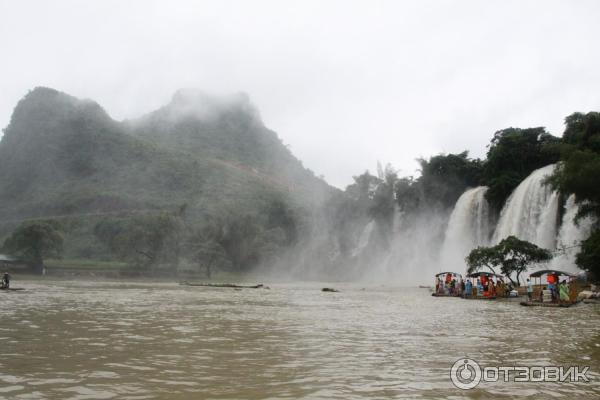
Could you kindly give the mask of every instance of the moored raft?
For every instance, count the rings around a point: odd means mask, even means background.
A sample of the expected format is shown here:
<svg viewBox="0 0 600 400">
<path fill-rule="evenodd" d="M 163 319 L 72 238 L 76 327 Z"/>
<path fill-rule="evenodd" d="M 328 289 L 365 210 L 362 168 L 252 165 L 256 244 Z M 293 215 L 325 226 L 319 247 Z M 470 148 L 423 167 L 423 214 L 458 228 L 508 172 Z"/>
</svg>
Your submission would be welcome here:
<svg viewBox="0 0 600 400">
<path fill-rule="evenodd" d="M 505 277 L 494 273 L 483 271 L 477 271 L 467 275 L 468 284 L 471 289 L 470 291 L 466 290 L 462 297 L 466 300 L 492 300 L 509 298 L 510 291 L 508 291 L 504 281 Z"/>
<path fill-rule="evenodd" d="M 430 294 L 434 297 L 452 297 L 459 298 L 460 296 L 456 294 L 438 293 L 435 292 Z"/>
<path fill-rule="evenodd" d="M 460 297 L 459 281 L 462 281 L 462 275 L 454 272 L 448 271 L 450 272 L 442 272 L 438 273 L 434 276 L 435 286 L 431 289 L 435 291 L 432 294 L 433 297 Z"/>
<path fill-rule="evenodd" d="M 524 306 L 541 307 L 555 307 L 553 308 L 562 307 L 570 307 L 575 305 L 581 302 L 580 300 L 573 302 L 551 303 L 542 302 L 536 301 L 522 301 L 521 300 L 520 305 Z"/>
<path fill-rule="evenodd" d="M 577 276 L 568 272 L 556 270 L 547 269 L 532 272 L 528 277 L 532 283 L 533 292 L 531 296 L 532 300 L 522 301 L 520 304 L 524 306 L 549 307 L 557 308 L 560 307 L 570 307 L 582 301 L 578 296 L 580 289 L 576 281 Z M 542 276 L 546 276 L 546 283 L 544 286 Z M 568 278 L 570 284 L 566 284 Z"/>
<path fill-rule="evenodd" d="M 178 284 L 184 286 L 205 287 L 222 288 L 245 289 L 243 288 L 250 289 L 269 289 L 269 287 L 262 284 L 250 285 L 242 285 L 227 283 L 194 283 L 183 281 Z"/>
<path fill-rule="evenodd" d="M 466 296 L 462 298 L 466 300 L 495 300 L 498 298 L 495 296 L 487 296 L 489 297 L 483 296 L 474 296 L 466 297 Z"/>
</svg>

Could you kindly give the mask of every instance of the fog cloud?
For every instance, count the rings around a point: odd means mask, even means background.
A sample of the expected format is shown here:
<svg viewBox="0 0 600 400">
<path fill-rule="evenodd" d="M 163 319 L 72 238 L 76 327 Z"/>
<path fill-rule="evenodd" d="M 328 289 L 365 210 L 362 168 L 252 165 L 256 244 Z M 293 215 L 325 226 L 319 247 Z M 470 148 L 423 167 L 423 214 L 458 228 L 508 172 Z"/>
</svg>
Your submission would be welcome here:
<svg viewBox="0 0 600 400">
<path fill-rule="evenodd" d="M 599 31 L 600 2 L 594 1 L 304 1 L 300 2 L 274 1 L 0 1 L 0 7 L 0 126 L 5 127 L 18 100 L 31 88 L 42 85 L 98 101 L 114 119 L 136 118 L 169 102 L 176 89 L 190 87 L 214 93 L 248 93 L 267 126 L 275 130 L 304 164 L 336 186 L 343 186 L 367 168 L 373 170 L 377 160 L 394 164 L 404 174 L 415 173 L 415 157 L 469 149 L 474 156 L 481 156 L 494 131 L 511 126 L 547 126 L 554 135 L 562 133 L 562 119 L 573 111 L 600 110 L 600 56 L 596 50 Z"/>
</svg>

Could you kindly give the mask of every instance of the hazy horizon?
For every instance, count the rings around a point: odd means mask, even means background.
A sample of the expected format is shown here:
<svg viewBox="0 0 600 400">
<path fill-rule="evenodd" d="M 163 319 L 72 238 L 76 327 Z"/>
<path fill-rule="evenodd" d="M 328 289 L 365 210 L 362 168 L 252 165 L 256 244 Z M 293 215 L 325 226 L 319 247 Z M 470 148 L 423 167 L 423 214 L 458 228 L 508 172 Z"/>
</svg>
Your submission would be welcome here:
<svg viewBox="0 0 600 400">
<path fill-rule="evenodd" d="M 365 169 L 375 173 L 377 161 L 394 165 L 402 175 L 415 174 L 417 157 L 468 150 L 473 157 L 482 157 L 494 132 L 507 127 L 546 126 L 553 135 L 562 135 L 564 117 L 575 111 L 585 112 L 600 109 L 600 57 L 593 51 L 600 28 L 595 22 L 600 4 L 592 1 L 458 2 L 449 1 L 387 2 L 316 2 L 290 3 L 272 1 L 170 2 L 114 2 L 39 1 L 1 2 L 0 7 L 0 46 L 4 62 L 0 64 L 0 127 L 6 127 L 16 102 L 35 86 L 48 86 L 78 97 L 96 100 L 116 120 L 135 118 L 166 104 L 177 89 L 189 86 L 215 93 L 246 92 L 257 107 L 266 126 L 274 130 L 304 164 L 331 184 L 342 188 Z"/>
</svg>

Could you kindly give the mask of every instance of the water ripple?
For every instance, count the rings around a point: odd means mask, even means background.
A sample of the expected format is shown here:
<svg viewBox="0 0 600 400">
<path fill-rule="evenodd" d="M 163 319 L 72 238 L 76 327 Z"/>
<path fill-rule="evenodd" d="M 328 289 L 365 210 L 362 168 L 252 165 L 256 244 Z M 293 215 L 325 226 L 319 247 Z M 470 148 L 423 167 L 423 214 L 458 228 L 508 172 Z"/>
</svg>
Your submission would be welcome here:
<svg viewBox="0 0 600 400">
<path fill-rule="evenodd" d="M 0 366 L 0 398 L 77 399 L 297 398 L 326 399 L 399 398 L 526 398 L 571 396 L 590 398 L 600 396 L 600 308 L 584 305 L 569 309 L 532 309 L 512 303 L 481 302 L 431 297 L 426 290 L 389 287 L 364 287 L 341 285 L 341 293 L 323 293 L 318 289 L 326 284 L 269 285 L 271 290 L 241 290 L 183 287 L 171 284 L 142 284 L 99 282 L 26 282 L 27 292 L 3 298 L 3 321 L 0 331 L 0 342 L 5 350 Z M 590 365 L 592 381 L 588 384 L 499 383 L 486 385 L 465 393 L 453 387 L 449 379 L 449 367 L 459 358 L 467 355 L 486 365 Z"/>
</svg>

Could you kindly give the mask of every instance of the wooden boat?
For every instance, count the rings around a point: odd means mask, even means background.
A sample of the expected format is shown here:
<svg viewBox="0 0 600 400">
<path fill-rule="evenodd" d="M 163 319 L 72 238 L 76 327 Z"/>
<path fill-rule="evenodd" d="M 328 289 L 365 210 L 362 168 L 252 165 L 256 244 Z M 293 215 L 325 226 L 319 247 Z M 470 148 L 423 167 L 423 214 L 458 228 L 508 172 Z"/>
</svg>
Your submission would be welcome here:
<svg viewBox="0 0 600 400">
<path fill-rule="evenodd" d="M 578 297 L 580 289 L 576 282 L 577 276 L 565 271 L 546 269 L 548 270 L 540 270 L 532 272 L 529 277 L 533 287 L 533 301 L 524 301 L 519 304 L 526 306 L 551 307 L 570 307 L 582 301 Z M 552 296 L 549 287 L 552 283 L 555 288 L 555 300 L 559 299 L 559 282 L 569 279 L 569 297 L 570 301 L 552 302 Z M 543 284 L 542 276 L 546 276 L 547 286 Z"/>
<path fill-rule="evenodd" d="M 551 307 L 555 308 L 562 307 L 570 307 L 575 305 L 581 302 L 580 300 L 573 302 L 551 303 L 546 303 L 538 301 L 524 301 L 520 302 L 520 305 L 524 306 L 543 307 Z"/>
<path fill-rule="evenodd" d="M 463 296 L 464 299 L 473 300 L 494 300 L 507 297 L 507 287 L 504 282 L 505 278 L 504 276 L 494 273 L 485 271 L 477 271 L 466 275 L 466 277 L 471 283 L 472 288 L 471 292 L 471 296 Z M 490 294 L 487 289 L 488 281 L 492 282 L 494 289 Z M 478 282 L 483 286 L 484 290 L 478 296 Z"/>
<path fill-rule="evenodd" d="M 183 281 L 179 283 L 180 285 L 187 286 L 213 287 L 218 288 L 229 288 L 240 289 L 247 288 L 256 289 L 263 288 L 267 289 L 268 287 L 262 284 L 252 285 L 241 285 L 225 283 L 192 283 Z"/>
<path fill-rule="evenodd" d="M 487 297 L 483 296 L 470 296 L 466 297 L 463 297 L 463 299 L 470 300 L 495 300 L 498 298 L 495 296 L 491 296 Z"/>
<path fill-rule="evenodd" d="M 457 288 L 454 289 L 454 293 L 449 293 L 450 290 L 447 285 L 449 285 L 452 280 L 458 288 L 459 283 L 462 279 L 462 275 L 454 272 L 449 271 L 447 272 L 443 272 L 437 273 L 434 277 L 434 282 L 435 284 L 432 289 L 434 291 L 432 294 L 433 297 L 459 297 Z"/>
<path fill-rule="evenodd" d="M 5 291 L 23 291 L 26 289 L 24 288 L 8 288 L 0 287 L 0 290 Z"/>
<path fill-rule="evenodd" d="M 456 294 L 438 293 L 435 292 L 431 294 L 434 297 L 452 297 L 459 298 L 460 296 Z"/>
</svg>

